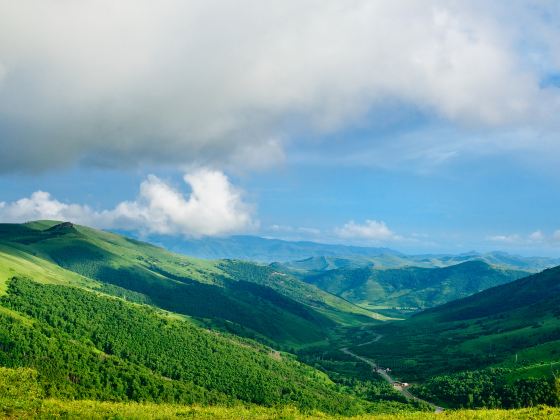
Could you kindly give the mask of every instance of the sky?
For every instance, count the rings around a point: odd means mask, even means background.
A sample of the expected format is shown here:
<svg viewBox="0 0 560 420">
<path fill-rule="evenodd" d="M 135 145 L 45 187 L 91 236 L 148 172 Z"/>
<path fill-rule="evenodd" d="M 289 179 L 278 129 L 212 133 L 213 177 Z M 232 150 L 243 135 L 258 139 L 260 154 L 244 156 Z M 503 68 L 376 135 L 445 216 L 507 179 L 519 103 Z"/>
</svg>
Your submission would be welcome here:
<svg viewBox="0 0 560 420">
<path fill-rule="evenodd" d="M 288 239 L 387 247 L 413 253 L 502 250 L 527 255 L 560 256 L 560 4 L 555 1 L 318 0 L 220 1 L 145 0 L 97 1 L 40 0 L 0 1 L 0 222 L 20 222 L 37 219 L 67 220 L 105 229 L 124 231 L 149 240 L 151 234 L 193 238 L 247 234 Z"/>
</svg>

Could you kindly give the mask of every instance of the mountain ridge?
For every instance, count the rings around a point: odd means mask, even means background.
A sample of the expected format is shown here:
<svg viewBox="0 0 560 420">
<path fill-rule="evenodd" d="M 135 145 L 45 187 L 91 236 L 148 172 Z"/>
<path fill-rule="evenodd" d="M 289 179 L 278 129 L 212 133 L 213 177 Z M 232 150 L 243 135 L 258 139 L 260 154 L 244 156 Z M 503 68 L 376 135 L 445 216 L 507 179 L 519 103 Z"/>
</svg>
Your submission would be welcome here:
<svg viewBox="0 0 560 420">
<path fill-rule="evenodd" d="M 412 307 L 420 309 L 432 307 L 479 292 L 488 288 L 509 282 L 531 274 L 526 271 L 504 269 L 493 266 L 482 260 L 475 259 L 449 266 L 432 268 L 410 267 L 379 269 L 374 266 L 368 266 L 360 268 L 339 268 L 327 270 L 321 270 L 308 274 L 298 273 L 303 280 L 324 290 L 363 306 L 374 308 L 380 305 L 391 307 Z"/>
<path fill-rule="evenodd" d="M 311 258 L 343 259 L 352 260 L 354 264 L 362 266 L 372 264 L 385 268 L 394 268 L 407 266 L 428 267 L 441 267 L 455 264 L 475 259 L 482 259 L 490 264 L 536 272 L 560 264 L 560 258 L 520 256 L 501 251 L 481 252 L 473 251 L 457 254 L 442 253 L 430 254 L 408 254 L 386 247 L 373 247 L 323 243 L 310 241 L 295 241 L 247 235 L 237 235 L 220 238 L 208 238 L 190 239 L 156 235 L 148 237 L 149 241 L 172 251 L 205 259 L 237 259 L 269 263 L 278 262 L 282 263 L 295 262 Z"/>
<path fill-rule="evenodd" d="M 279 276 L 266 265 L 223 260 L 217 261 L 202 260 L 172 253 L 153 245 L 80 225 L 70 225 L 54 221 L 38 221 L 20 225 L 0 224 L 0 245 L 7 252 L 28 258 L 39 258 L 81 276 L 83 283 L 90 279 L 106 290 L 126 290 L 133 293 L 134 297 L 167 310 L 194 317 L 222 328 L 234 329 L 237 333 L 287 346 L 308 344 L 326 339 L 329 330 L 339 323 L 355 323 L 361 318 L 374 322 L 385 317 L 359 307 L 288 275 Z"/>
</svg>

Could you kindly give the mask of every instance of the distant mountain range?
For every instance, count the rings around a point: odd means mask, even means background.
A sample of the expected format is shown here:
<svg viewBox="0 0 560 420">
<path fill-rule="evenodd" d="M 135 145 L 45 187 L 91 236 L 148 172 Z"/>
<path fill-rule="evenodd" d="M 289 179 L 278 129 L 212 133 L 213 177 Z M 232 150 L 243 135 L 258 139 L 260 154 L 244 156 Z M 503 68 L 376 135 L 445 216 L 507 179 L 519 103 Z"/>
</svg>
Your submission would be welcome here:
<svg viewBox="0 0 560 420">
<path fill-rule="evenodd" d="M 221 238 L 213 238 L 209 237 L 198 239 L 187 239 L 164 236 L 150 237 L 150 242 L 158 244 L 172 251 L 201 258 L 214 259 L 238 259 L 262 262 L 291 261 L 317 256 L 336 257 L 342 256 L 347 257 L 363 257 L 363 258 L 386 255 L 400 255 L 399 252 L 386 248 L 361 247 L 318 243 L 306 241 L 290 241 L 264 238 L 256 236 L 233 236 Z"/>
<path fill-rule="evenodd" d="M 480 260 L 497 267 L 534 272 L 560 264 L 560 258 L 528 257 L 513 255 L 503 252 L 480 253 L 475 251 L 456 255 L 448 254 L 407 255 L 392 249 L 380 247 L 365 247 L 318 243 L 306 241 L 290 241 L 252 236 L 233 236 L 222 238 L 187 239 L 164 236 L 150 237 L 150 242 L 160 245 L 171 251 L 195 257 L 209 259 L 237 259 L 261 262 L 296 262 L 306 270 L 320 266 L 324 268 L 357 268 L 371 265 L 381 268 L 396 268 L 410 266 L 429 268 L 449 266 L 472 260 Z"/>
</svg>

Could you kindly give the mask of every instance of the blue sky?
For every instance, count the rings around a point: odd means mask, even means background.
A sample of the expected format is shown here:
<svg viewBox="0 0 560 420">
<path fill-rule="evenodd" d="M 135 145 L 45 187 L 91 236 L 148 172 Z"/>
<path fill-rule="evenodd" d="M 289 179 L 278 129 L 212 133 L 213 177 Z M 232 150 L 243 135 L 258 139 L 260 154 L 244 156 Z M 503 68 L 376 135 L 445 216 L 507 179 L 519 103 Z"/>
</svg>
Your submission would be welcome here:
<svg viewBox="0 0 560 420">
<path fill-rule="evenodd" d="M 39 218 L 67 219 L 107 229 L 127 230 L 148 239 L 151 234 L 193 237 L 246 233 L 274 237 L 390 247 L 409 252 L 456 252 L 498 249 L 530 255 L 558 255 L 560 248 L 560 138 L 560 52 L 559 7 L 553 2 L 505 2 L 377 1 L 272 2 L 266 7 L 250 1 L 234 7 L 227 2 L 206 3 L 171 1 L 164 4 L 130 1 L 72 5 L 48 1 L 0 5 L 0 188 L 0 221 L 16 222 Z"/>
</svg>

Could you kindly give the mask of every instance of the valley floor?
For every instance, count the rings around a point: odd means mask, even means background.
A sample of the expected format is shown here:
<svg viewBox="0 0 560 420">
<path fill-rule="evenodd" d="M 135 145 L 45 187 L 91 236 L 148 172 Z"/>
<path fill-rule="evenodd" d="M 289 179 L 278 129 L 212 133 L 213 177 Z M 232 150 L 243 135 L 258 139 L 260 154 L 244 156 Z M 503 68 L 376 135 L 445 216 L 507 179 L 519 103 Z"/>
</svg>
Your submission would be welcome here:
<svg viewBox="0 0 560 420">
<path fill-rule="evenodd" d="M 357 355 L 346 348 L 342 348 L 341 351 L 351 356 L 352 357 L 365 363 L 371 367 L 373 372 L 377 373 L 385 380 L 390 384 L 394 386 L 407 400 L 413 400 L 425 403 L 433 407 L 435 413 L 440 413 L 444 411 L 444 409 L 434 404 L 421 399 L 415 396 L 409 392 L 406 388 L 400 387 L 395 386 L 395 381 L 387 372 L 376 365 L 376 363 L 371 360 L 361 356 Z M 376 342 L 383 336 L 378 334 L 375 339 L 365 344 Z"/>
<path fill-rule="evenodd" d="M 240 406 L 230 407 L 212 406 L 208 407 L 159 404 L 119 403 L 92 401 L 64 401 L 49 399 L 39 403 L 21 404 L 14 406 L 0 404 L 0 417 L 8 419 L 14 418 L 71 418 L 109 419 L 118 418 L 151 419 L 184 418 L 205 419 L 235 419 L 254 420 L 277 419 L 328 419 L 381 420 L 398 419 L 405 420 L 436 419 L 440 420 L 501 419 L 560 419 L 560 409 L 543 406 L 532 408 L 509 410 L 467 410 L 447 411 L 439 414 L 422 412 L 394 414 L 379 414 L 350 417 L 330 416 L 322 413 L 304 414 L 293 408 L 270 408 L 255 406 Z"/>
</svg>

